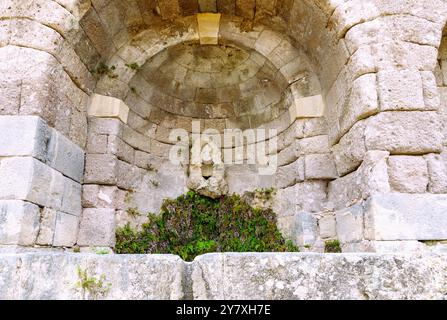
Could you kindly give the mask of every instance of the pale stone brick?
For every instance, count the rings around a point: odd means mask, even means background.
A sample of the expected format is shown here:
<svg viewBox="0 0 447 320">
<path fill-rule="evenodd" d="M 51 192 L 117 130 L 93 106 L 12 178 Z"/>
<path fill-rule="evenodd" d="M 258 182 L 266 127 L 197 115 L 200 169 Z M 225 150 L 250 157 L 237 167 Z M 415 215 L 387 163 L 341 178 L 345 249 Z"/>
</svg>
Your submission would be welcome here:
<svg viewBox="0 0 447 320">
<path fill-rule="evenodd" d="M 358 121 L 376 113 L 379 111 L 379 106 L 377 88 L 377 78 L 375 74 L 366 74 L 354 80 L 348 101 L 347 106 L 340 110 L 340 129 L 341 133 L 345 133 Z"/>
<path fill-rule="evenodd" d="M 328 180 L 337 178 L 338 176 L 336 169 L 334 160 L 332 155 L 328 154 L 313 154 L 304 156 L 305 178 L 308 179 L 328 179 Z"/>
<path fill-rule="evenodd" d="M 389 176 L 389 181 L 393 190 L 404 193 L 425 193 L 429 182 L 427 164 L 423 157 L 413 156 L 391 156 L 388 160 L 389 170 L 388 168 Z"/>
<path fill-rule="evenodd" d="M 122 137 L 122 127 L 121 123 L 118 119 L 108 118 L 90 118 L 89 121 L 89 132 L 93 134 L 115 135 L 121 137 Z"/>
<path fill-rule="evenodd" d="M 13 200 L 0 200 L 0 244 L 9 245 L 20 245 L 29 246 L 34 244 L 38 235 L 39 229 L 40 212 L 39 207 L 28 202 Z"/>
<path fill-rule="evenodd" d="M 429 180 L 428 191 L 432 193 L 438 193 L 440 194 L 447 193 L 447 168 L 445 162 L 440 155 L 436 154 L 430 154 L 425 156 L 425 160 L 427 161 Z"/>
<path fill-rule="evenodd" d="M 84 170 L 85 153 L 81 148 L 55 130 L 53 130 L 48 147 L 47 159 L 49 165 L 66 176 L 78 182 L 82 181 Z"/>
<path fill-rule="evenodd" d="M 80 216 L 82 211 L 81 198 L 82 189 L 81 184 L 77 183 L 77 182 L 67 178 L 64 178 L 64 192 L 62 202 L 61 211 L 76 216 Z"/>
<path fill-rule="evenodd" d="M 119 189 L 115 186 L 86 185 L 84 185 L 82 195 L 82 204 L 84 208 L 114 208 L 119 209 L 123 207 L 122 203 L 124 199 L 124 195 L 121 194 L 126 192 Z"/>
<path fill-rule="evenodd" d="M 133 148 L 131 147 L 121 139 L 118 137 L 113 135 L 109 135 L 108 138 L 108 153 L 110 153 L 116 155 L 119 159 L 127 162 L 131 164 L 133 164 L 135 159 L 135 152 Z"/>
<path fill-rule="evenodd" d="M 43 161 L 45 161 L 47 150 L 47 144 L 50 137 L 50 131 L 41 118 L 34 116 L 0 116 L 0 129 L 2 133 L 0 136 L 0 156 L 6 157 L 9 156 L 31 156 Z"/>
<path fill-rule="evenodd" d="M 48 208 L 42 208 L 40 214 L 40 224 L 39 231 L 36 242 L 37 245 L 51 246 L 53 243 L 54 234 L 55 226 L 56 222 L 57 210 L 52 209 Z"/>
<path fill-rule="evenodd" d="M 313 136 L 315 137 L 304 138 L 297 141 L 297 153 L 299 156 L 313 154 L 326 154 L 330 152 L 328 136 L 326 135 Z"/>
<path fill-rule="evenodd" d="M 0 186 L 0 199 L 11 200 L 26 200 L 42 206 L 47 206 L 58 210 L 61 206 L 64 189 L 64 182 L 62 174 L 52 169 L 34 158 L 23 157 L 17 158 L 7 158 L 0 161 L 0 176 L 2 176 L 2 183 Z"/>
<path fill-rule="evenodd" d="M 218 38 L 220 22 L 221 14 L 203 13 L 197 15 L 199 36 L 201 45 L 218 45 Z M 201 10 L 201 12 L 216 12 L 216 1 L 207 1 L 208 4 L 213 3 L 215 8 L 210 8 L 207 10 Z M 198 2 L 203 3 L 204 1 Z"/>
<path fill-rule="evenodd" d="M 295 119 L 304 118 L 314 118 L 323 117 L 325 110 L 325 104 L 321 95 L 308 97 L 300 98 L 295 98 L 293 105 L 289 109 L 290 117 L 293 122 Z"/>
<path fill-rule="evenodd" d="M 335 238 L 337 234 L 336 233 L 336 221 L 334 215 L 326 215 L 324 216 L 318 220 L 319 232 L 320 237 L 324 239 L 331 238 Z"/>
<path fill-rule="evenodd" d="M 127 123 L 129 111 L 129 107 L 121 100 L 116 98 L 94 94 L 91 98 L 87 110 L 88 116 L 92 117 L 109 118 L 116 118 L 120 120 L 124 123 Z"/>
<path fill-rule="evenodd" d="M 317 236 L 317 221 L 313 214 L 303 211 L 298 213 L 295 217 L 296 233 L 296 241 L 297 245 L 302 246 L 312 245 L 315 243 Z"/>
<path fill-rule="evenodd" d="M 366 123 L 364 121 L 360 121 L 353 126 L 350 131 L 342 137 L 338 144 L 332 147 L 332 151 L 338 174 L 341 176 L 343 176 L 357 168 L 361 163 L 366 153 L 366 150 L 364 138 L 364 132 Z"/>
<path fill-rule="evenodd" d="M 364 160 L 360 166 L 356 171 L 336 180 L 330 182 L 328 189 L 328 198 L 329 204 L 335 208 L 336 210 L 347 207 L 357 203 L 363 199 L 367 199 L 371 195 L 377 193 L 386 193 L 390 191 L 387 160 L 390 153 L 383 151 L 368 151 L 365 156 Z"/>
<path fill-rule="evenodd" d="M 363 223 L 364 225 L 363 216 L 363 208 L 362 204 L 358 204 L 347 208 L 340 210 L 335 213 L 337 230 L 337 238 L 343 243 L 350 243 L 360 241 L 364 239 L 363 230 Z"/>
<path fill-rule="evenodd" d="M 56 224 L 54 234 L 53 246 L 60 247 L 72 247 L 76 242 L 78 233 L 79 221 L 79 217 L 64 213 L 65 212 L 57 212 Z"/>
<path fill-rule="evenodd" d="M 125 162 L 118 160 L 117 171 L 117 187 L 127 190 L 135 190 L 141 185 L 143 177 L 145 171 L 137 166 L 131 165 Z"/>
<path fill-rule="evenodd" d="M 447 216 L 445 212 L 447 197 L 444 195 L 425 194 L 421 195 L 399 194 L 382 194 L 373 196 L 366 202 L 365 211 L 365 238 L 371 240 L 438 240 L 447 238 Z"/>
<path fill-rule="evenodd" d="M 438 114 L 434 112 L 425 112 L 414 111 L 410 112 L 384 112 L 368 119 L 368 123 L 365 132 L 365 139 L 367 150 L 386 150 L 393 153 L 404 154 L 421 154 L 435 152 L 440 152 L 442 147 L 442 136 L 440 119 Z"/>
<path fill-rule="evenodd" d="M 98 155 L 88 154 L 86 158 L 85 174 L 84 179 L 84 183 L 93 184 L 101 184 L 112 185 L 116 184 L 117 180 L 118 166 L 118 159 L 113 155 L 104 155 L 100 154 Z"/>
<path fill-rule="evenodd" d="M 83 246 L 98 246 L 113 247 L 115 242 L 115 209 L 84 209 L 81 220 L 79 230 L 78 245 Z"/>
<path fill-rule="evenodd" d="M 377 77 L 379 93 L 380 107 L 381 111 L 398 110 L 424 110 L 425 108 L 421 74 L 417 71 L 409 70 L 404 70 L 400 71 L 394 70 L 389 71 L 379 71 Z"/>
<path fill-rule="evenodd" d="M 131 127 L 124 126 L 123 129 L 123 133 L 122 137 L 123 141 L 130 145 L 132 147 L 138 150 L 150 153 L 152 152 L 151 148 L 152 144 L 152 139 L 130 128 Z"/>
<path fill-rule="evenodd" d="M 87 146 L 86 151 L 91 154 L 103 154 L 107 153 L 108 141 L 108 137 L 107 135 L 95 134 L 90 134 L 87 141 Z"/>
<path fill-rule="evenodd" d="M 286 188 L 292 186 L 297 183 L 304 180 L 304 158 L 299 158 L 291 164 L 278 168 L 276 176 L 276 184 L 278 188 Z"/>
</svg>

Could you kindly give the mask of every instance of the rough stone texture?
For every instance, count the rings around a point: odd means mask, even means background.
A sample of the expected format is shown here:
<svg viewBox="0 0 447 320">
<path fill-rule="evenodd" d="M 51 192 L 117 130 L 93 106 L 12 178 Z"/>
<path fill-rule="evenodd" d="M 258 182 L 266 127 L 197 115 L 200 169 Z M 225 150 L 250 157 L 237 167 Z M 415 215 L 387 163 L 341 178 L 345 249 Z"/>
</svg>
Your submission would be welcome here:
<svg viewBox="0 0 447 320">
<path fill-rule="evenodd" d="M 8 200 L 0 200 L 0 244 L 9 245 L 13 244 L 24 245 L 33 245 L 36 239 L 39 231 L 40 210 L 38 206 L 24 201 Z"/>
<path fill-rule="evenodd" d="M 362 300 L 397 299 L 445 299 L 447 281 L 446 277 L 447 259 L 445 255 L 427 254 L 313 254 L 306 253 L 286 254 L 265 253 L 261 254 L 210 254 L 199 257 L 191 264 L 184 263 L 180 258 L 168 255 L 115 255 L 40 253 L 28 253 L 24 254 L 0 254 L 0 299 L 16 299 L 36 300 L 43 299 L 94 299 L 88 292 L 84 295 L 76 286 L 78 280 L 77 271 L 78 267 L 87 272 L 89 276 L 97 278 L 103 276 L 106 284 L 111 284 L 108 293 L 96 299 L 163 300 L 188 298 L 232 300 L 249 299 L 335 300 L 346 299 Z"/>
<path fill-rule="evenodd" d="M 447 262 L 445 256 L 431 255 L 387 255 L 365 254 L 234 254 L 209 254 L 201 257 L 194 262 L 192 274 L 194 299 L 223 299 L 228 300 L 249 299 L 315 299 L 326 299 L 330 300 L 349 299 L 359 300 L 372 299 L 445 299 L 446 284 L 445 270 Z"/>
<path fill-rule="evenodd" d="M 429 182 L 427 164 L 423 157 L 411 156 L 392 156 L 388 158 L 388 163 L 389 181 L 391 186 L 394 191 L 405 193 L 425 193 Z"/>
<path fill-rule="evenodd" d="M 122 300 L 159 300 L 180 299 L 184 297 L 183 278 L 185 271 L 185 264 L 179 257 L 167 255 L 123 256 L 116 255 L 74 254 L 65 253 L 59 254 L 32 253 L 28 254 L 0 254 L 0 299 L 51 300 L 69 300 L 94 299 L 88 292 L 83 296 L 82 291 L 78 289 L 76 284 L 79 280 L 77 272 L 78 267 L 83 271 L 87 272 L 88 276 L 97 279 L 104 275 L 105 286 L 110 283 L 110 291 L 104 296 L 97 297 L 101 299 Z"/>
<path fill-rule="evenodd" d="M 125 212 L 130 207 L 157 212 L 163 199 L 185 193 L 188 179 L 188 166 L 167 165 L 174 140 L 170 135 L 172 130 L 180 128 L 192 133 L 192 122 L 199 122 L 201 129 L 276 129 L 268 141 L 274 150 L 265 151 L 272 163 L 278 150 L 278 172 L 267 176 L 260 174 L 258 164 L 228 165 L 225 179 L 231 192 L 241 193 L 260 188 L 279 187 L 276 207 L 284 230 L 297 235 L 296 214 L 302 211 L 320 220 L 323 237 L 334 237 L 333 222 L 325 217 L 332 214 L 346 225 L 345 229 L 337 227 L 351 249 L 414 248 L 413 239 L 401 246 L 376 240 L 365 242 L 355 233 L 361 229 L 356 218 L 340 213 L 363 204 L 377 193 L 403 192 L 416 194 L 447 193 L 445 160 L 440 157 L 446 146 L 446 29 L 447 8 L 442 0 L 302 1 L 235 0 L 189 1 L 182 0 L 126 1 L 4 0 L 0 8 L 0 146 L 0 199 L 33 203 L 41 207 L 38 243 L 51 246 L 53 239 L 60 246 L 73 244 L 75 225 L 84 205 L 87 213 L 82 219 L 81 235 L 109 245 L 114 241 L 93 239 L 99 233 L 87 231 L 100 227 L 90 210 L 109 210 L 105 225 L 107 237 L 113 233 L 112 212 L 119 224 L 129 220 Z M 202 20 L 196 16 L 197 12 L 217 12 L 208 31 L 215 46 L 200 46 L 206 42 Z M 352 238 L 345 234 L 352 228 L 354 233 Z M 262 142 L 267 138 L 258 136 L 255 141 Z M 83 198 L 81 204 L 80 193 L 84 181 Z M 408 201 L 417 202 L 419 197 L 415 196 Z M 84 165 L 84 147 L 88 153 Z"/>
<path fill-rule="evenodd" d="M 113 247 L 115 243 L 115 210 L 111 209 L 84 209 L 81 220 L 79 230 L 78 244 L 81 246 L 94 246 Z"/>
<path fill-rule="evenodd" d="M 447 199 L 446 195 L 439 195 L 425 194 L 421 195 L 399 194 L 389 194 L 387 195 L 379 194 L 371 197 L 365 204 L 365 238 L 371 240 L 442 240 L 447 239 L 447 216 L 445 213 L 447 203 Z"/>
</svg>

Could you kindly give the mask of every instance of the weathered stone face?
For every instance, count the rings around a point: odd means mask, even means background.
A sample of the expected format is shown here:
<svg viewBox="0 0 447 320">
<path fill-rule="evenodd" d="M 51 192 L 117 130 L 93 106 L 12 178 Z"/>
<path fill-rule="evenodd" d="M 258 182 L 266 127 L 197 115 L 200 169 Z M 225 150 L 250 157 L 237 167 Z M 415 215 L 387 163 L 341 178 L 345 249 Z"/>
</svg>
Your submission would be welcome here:
<svg viewBox="0 0 447 320">
<path fill-rule="evenodd" d="M 139 228 L 146 213 L 158 211 L 164 199 L 177 197 L 191 187 L 208 191 L 211 196 L 275 187 L 278 192 L 274 202 L 283 232 L 305 249 L 321 250 L 324 239 L 339 239 L 345 251 L 375 251 L 419 247 L 417 241 L 443 241 L 447 222 L 440 217 L 444 209 L 442 201 L 432 203 L 438 226 L 418 223 L 419 215 L 411 210 L 411 204 L 422 209 L 421 201 L 447 193 L 446 145 L 447 97 L 447 9 L 443 1 L 280 1 L 228 0 L 194 1 L 172 0 L 129 1 L 7 1 L 0 6 L 0 199 L 3 217 L 0 221 L 0 245 L 71 247 L 75 246 L 113 246 L 116 227 L 129 223 Z M 173 164 L 172 151 L 189 156 L 194 123 L 203 131 L 209 128 L 221 133 L 229 129 L 264 129 L 266 133 L 221 148 L 222 155 L 233 154 L 236 161 L 220 166 L 218 178 L 202 172 L 197 177 L 187 158 Z M 390 217 L 398 218 L 397 237 L 389 236 L 385 221 L 391 223 Z M 263 147 L 257 155 L 237 150 Z M 132 217 L 127 210 L 140 210 L 143 217 Z M 174 129 L 181 129 L 186 138 L 171 135 Z M 377 204 L 377 193 L 386 196 L 382 203 Z M 370 218 L 374 231 L 363 222 Z M 424 230 L 408 237 L 409 230 Z"/>
<path fill-rule="evenodd" d="M 29 253 L 27 254 L 0 254 L 0 298 L 36 300 L 41 299 L 114 299 L 145 300 L 206 299 L 235 300 L 241 299 L 278 300 L 335 300 L 346 299 L 353 300 L 414 299 L 445 299 L 446 281 L 445 271 L 447 261 L 445 255 L 425 254 L 402 255 L 358 254 L 212 254 L 199 257 L 192 263 L 185 263 L 180 258 L 168 255 L 111 255 L 44 253 Z M 78 273 L 78 268 L 90 278 L 103 281 L 103 287 L 82 291 L 77 284 L 80 280 Z"/>
</svg>

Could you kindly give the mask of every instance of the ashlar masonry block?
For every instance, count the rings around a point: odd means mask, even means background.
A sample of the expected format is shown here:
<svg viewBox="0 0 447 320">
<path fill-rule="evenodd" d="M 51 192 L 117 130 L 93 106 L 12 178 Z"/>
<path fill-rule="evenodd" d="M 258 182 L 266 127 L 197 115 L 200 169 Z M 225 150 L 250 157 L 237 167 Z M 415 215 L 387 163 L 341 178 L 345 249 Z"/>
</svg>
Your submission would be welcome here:
<svg viewBox="0 0 447 320">
<path fill-rule="evenodd" d="M 36 116 L 0 116 L 0 157 L 21 156 L 29 156 L 34 157 L 42 161 L 46 159 L 47 144 L 50 138 L 50 131 L 41 118 Z"/>
<path fill-rule="evenodd" d="M 87 112 L 88 116 L 92 117 L 107 118 L 116 118 L 120 120 L 124 123 L 127 123 L 129 112 L 129 107 L 121 100 L 113 97 L 109 97 L 97 94 L 94 94 L 91 99 L 88 106 Z"/>
<path fill-rule="evenodd" d="M 412 194 L 395 194 L 377 194 L 372 196 L 365 204 L 365 238 L 368 240 L 388 241 L 401 240 L 447 240 L 447 195 L 422 194 L 418 195 Z"/>
<path fill-rule="evenodd" d="M 0 200 L 0 244 L 7 245 L 33 245 L 36 240 L 39 230 L 39 226 L 40 210 L 38 206 L 25 201 L 11 200 Z"/>
<path fill-rule="evenodd" d="M 324 116 L 325 108 L 325 104 L 321 95 L 313 96 L 295 99 L 293 105 L 289 109 L 290 116 L 292 123 L 295 119 L 304 118 L 315 118 Z"/>
<path fill-rule="evenodd" d="M 220 24 L 221 14 L 207 13 L 202 13 L 197 15 L 198 27 L 199 31 L 200 43 L 202 45 L 218 45 L 218 39 Z"/>
<path fill-rule="evenodd" d="M 2 182 L 0 185 L 0 199 L 5 200 L 25 200 L 40 205 L 56 209 L 60 209 L 62 203 L 62 199 L 64 191 L 64 178 L 62 174 L 39 161 L 30 157 L 14 157 L 1 160 L 0 165 L 0 175 L 2 178 Z"/>
</svg>

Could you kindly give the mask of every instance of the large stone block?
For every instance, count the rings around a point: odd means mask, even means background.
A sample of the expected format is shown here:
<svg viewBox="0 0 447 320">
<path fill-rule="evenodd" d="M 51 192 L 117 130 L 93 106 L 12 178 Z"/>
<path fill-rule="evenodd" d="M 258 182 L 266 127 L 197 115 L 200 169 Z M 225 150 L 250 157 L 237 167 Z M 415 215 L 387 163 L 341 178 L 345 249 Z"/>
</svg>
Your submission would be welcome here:
<svg viewBox="0 0 447 320">
<path fill-rule="evenodd" d="M 83 246 L 96 246 L 113 247 L 115 243 L 115 209 L 84 209 L 81 220 L 79 230 L 78 245 Z"/>
<path fill-rule="evenodd" d="M 75 216 L 80 216 L 82 211 L 81 197 L 82 189 L 82 185 L 70 179 L 64 177 L 64 191 L 62 201 L 61 211 L 68 213 Z"/>
<path fill-rule="evenodd" d="M 303 118 L 316 118 L 323 117 L 325 112 L 325 104 L 321 95 L 314 96 L 301 98 L 296 97 L 293 104 L 290 108 L 289 111 L 292 122 L 296 119 Z"/>
<path fill-rule="evenodd" d="M 38 235 L 37 239 L 36 244 L 44 246 L 51 246 L 53 243 L 54 234 L 56 223 L 57 213 L 56 209 L 44 208 L 42 209 L 40 215 L 40 223 Z"/>
<path fill-rule="evenodd" d="M 0 199 L 11 200 L 25 200 L 43 206 L 47 206 L 51 208 L 57 209 L 61 208 L 64 191 L 64 178 L 60 172 L 54 170 L 36 159 L 28 157 L 18 157 L 16 158 L 6 158 L 0 161 L 0 175 L 2 178 L 2 184 L 0 184 Z"/>
<path fill-rule="evenodd" d="M 383 112 L 375 116 L 368 119 L 368 123 L 365 132 L 365 139 L 367 150 L 385 150 L 392 153 L 403 154 L 412 154 L 437 153 L 441 151 L 443 138 L 439 116 L 436 112 L 428 112 L 413 111 L 409 112 Z"/>
<path fill-rule="evenodd" d="M 27 202 L 14 200 L 0 200 L 0 244 L 7 245 L 18 245 L 29 246 L 34 244 L 39 233 L 40 211 L 39 207 L 33 204 Z"/>
<path fill-rule="evenodd" d="M 125 197 L 120 197 L 121 193 L 124 193 L 124 191 L 120 190 L 115 186 L 86 185 L 84 184 L 82 194 L 82 206 L 85 208 L 106 208 L 123 209 L 123 205 L 121 199 Z"/>
<path fill-rule="evenodd" d="M 129 107 L 121 100 L 116 98 L 94 94 L 91 98 L 88 106 L 87 111 L 88 116 L 92 117 L 109 118 L 116 118 L 122 121 L 123 123 L 127 123 L 129 111 Z"/>
<path fill-rule="evenodd" d="M 64 213 L 65 212 L 58 212 L 57 214 L 54 235 L 53 246 L 58 247 L 72 247 L 76 243 L 77 239 L 79 224 L 79 217 Z"/>
<path fill-rule="evenodd" d="M 434 193 L 438 193 L 440 194 L 447 193 L 447 168 L 445 162 L 440 155 L 436 154 L 431 154 L 424 156 L 427 162 L 429 178 L 429 184 L 428 188 L 429 192 Z"/>
<path fill-rule="evenodd" d="M 318 233 L 317 224 L 317 220 L 313 214 L 305 211 L 301 211 L 295 215 L 296 240 L 295 240 L 297 245 L 302 246 L 306 246 L 314 244 L 317 238 Z"/>
<path fill-rule="evenodd" d="M 85 299 L 92 300 L 96 299 L 125 300 L 175 300 L 187 298 L 188 291 L 183 282 L 186 275 L 186 267 L 184 263 L 179 257 L 171 255 L 106 255 L 75 253 L 28 253 L 26 254 L 12 254 L 0 256 L 0 299 L 35 300 L 80 300 Z M 94 296 L 91 291 L 78 289 L 76 285 L 79 280 L 78 272 L 79 268 L 91 278 L 98 279 L 104 277 L 104 289 L 110 285 L 109 291 L 103 295 Z"/>
<path fill-rule="evenodd" d="M 286 188 L 294 185 L 299 182 L 304 181 L 304 158 L 299 158 L 292 163 L 288 165 L 278 168 L 275 178 L 276 182 L 276 186 L 279 188 Z"/>
<path fill-rule="evenodd" d="M 304 156 L 305 179 L 314 179 L 331 180 L 337 178 L 338 176 L 333 156 L 330 154 L 313 154 Z"/>
<path fill-rule="evenodd" d="M 447 261 L 445 256 L 412 254 L 402 255 L 362 254 L 319 254 L 287 253 L 283 254 L 273 253 L 252 253 L 246 254 L 228 253 L 226 254 L 211 254 L 202 256 L 196 259 L 192 267 L 192 279 L 194 299 L 220 299 L 231 300 L 238 299 L 319 300 L 331 300 L 352 299 L 357 300 L 392 299 L 442 299 L 445 295 L 445 271 Z"/>
<path fill-rule="evenodd" d="M 2 133 L 0 136 L 0 157 L 17 156 L 30 156 L 45 162 L 47 150 L 47 146 L 50 136 L 50 131 L 42 119 L 36 116 L 0 116 L 0 129 Z"/>
<path fill-rule="evenodd" d="M 338 173 L 341 177 L 352 171 L 356 169 L 361 164 L 366 153 L 366 150 L 364 138 L 365 123 L 364 121 L 360 121 L 353 126 L 349 131 L 349 132 L 342 137 L 338 144 L 332 147 L 332 152 L 337 170 Z"/>
<path fill-rule="evenodd" d="M 412 156 L 392 156 L 388 158 L 388 163 L 389 181 L 391 186 L 394 191 L 405 193 L 425 193 L 429 182 L 427 164 L 424 157 Z"/>
<path fill-rule="evenodd" d="M 326 214 L 318 220 L 319 232 L 319 236 L 324 239 L 333 238 L 337 237 L 336 226 L 336 220 L 334 215 L 332 214 Z"/>
<path fill-rule="evenodd" d="M 363 204 L 361 203 L 356 205 L 340 210 L 335 213 L 337 230 L 337 237 L 341 243 L 348 243 L 362 241 L 364 238 L 364 233 Z"/>
<path fill-rule="evenodd" d="M 423 194 L 424 195 L 401 194 L 375 194 L 365 203 L 365 238 L 369 240 L 443 240 L 447 239 L 447 196 L 443 195 Z"/>
<path fill-rule="evenodd" d="M 389 71 L 380 71 L 377 77 L 379 92 L 380 108 L 382 111 L 397 110 L 424 110 L 425 108 L 423 89 L 421 74 L 416 70 L 404 70 L 400 71 L 394 70 Z"/>
<path fill-rule="evenodd" d="M 371 195 L 375 193 L 386 193 L 390 191 L 387 160 L 390 153 L 383 151 L 368 151 L 365 156 L 365 159 L 357 170 L 343 177 L 330 182 L 328 188 L 328 197 L 329 205 L 337 210 L 350 206 L 359 202 L 363 199 L 367 199 Z"/>
<path fill-rule="evenodd" d="M 118 161 L 117 157 L 113 155 L 101 154 L 88 154 L 86 157 L 86 163 L 85 170 L 84 183 L 93 184 L 101 184 L 112 185 L 116 184 L 117 180 L 118 166 Z"/>
<path fill-rule="evenodd" d="M 127 190 L 137 190 L 140 186 L 142 182 L 145 171 L 137 166 L 131 165 L 125 162 L 118 160 L 117 181 L 117 187 Z"/>
<path fill-rule="evenodd" d="M 85 158 L 84 151 L 78 146 L 72 142 L 67 138 L 55 130 L 53 130 L 52 133 L 48 148 L 47 160 L 50 166 L 70 178 L 78 182 L 82 182 L 82 179 L 84 171 L 84 162 Z"/>
</svg>

